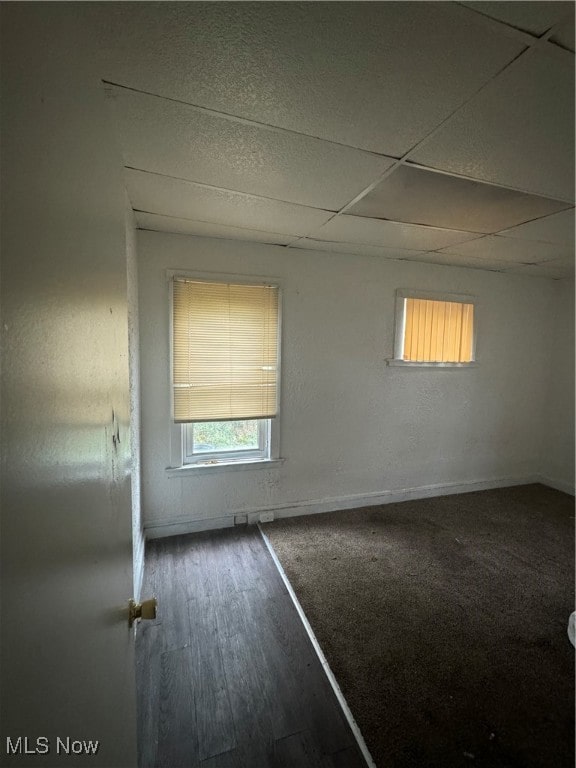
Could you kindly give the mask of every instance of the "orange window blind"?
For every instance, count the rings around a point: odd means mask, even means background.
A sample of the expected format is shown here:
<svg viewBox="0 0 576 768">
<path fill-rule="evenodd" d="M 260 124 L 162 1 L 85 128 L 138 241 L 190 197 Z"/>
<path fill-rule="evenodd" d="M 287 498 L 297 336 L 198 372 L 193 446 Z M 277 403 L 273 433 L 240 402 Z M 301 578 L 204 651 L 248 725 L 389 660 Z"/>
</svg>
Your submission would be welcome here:
<svg viewBox="0 0 576 768">
<path fill-rule="evenodd" d="M 405 326 L 403 352 L 403 359 L 407 361 L 422 362 L 441 362 L 465 363 L 473 361 L 473 338 L 474 304 L 468 303 L 411 298 L 405 298 Z"/>
<path fill-rule="evenodd" d="M 175 277 L 173 284 L 173 417 L 175 422 L 259 419 L 275 417 L 277 411 L 279 294 L 277 286 L 213 283 Z"/>
</svg>

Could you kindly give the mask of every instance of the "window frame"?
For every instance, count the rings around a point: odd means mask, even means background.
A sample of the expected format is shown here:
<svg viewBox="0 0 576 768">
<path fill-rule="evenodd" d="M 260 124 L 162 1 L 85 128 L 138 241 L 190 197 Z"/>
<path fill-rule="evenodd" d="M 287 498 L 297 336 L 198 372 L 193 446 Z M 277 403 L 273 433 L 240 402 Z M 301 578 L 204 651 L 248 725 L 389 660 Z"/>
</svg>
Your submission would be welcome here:
<svg viewBox="0 0 576 768">
<path fill-rule="evenodd" d="M 169 408 L 169 428 L 170 462 L 167 473 L 176 475 L 184 471 L 198 472 L 205 469 L 212 471 L 218 468 L 239 469 L 245 467 L 268 466 L 281 463 L 280 450 L 281 383 L 283 294 L 281 281 L 277 277 L 240 274 L 167 269 L 165 273 L 168 291 L 169 333 L 169 359 L 168 378 L 170 395 Z M 229 452 L 215 452 L 211 455 L 205 454 L 191 462 L 187 461 L 186 450 L 186 423 L 178 423 L 173 420 L 174 409 L 172 380 L 173 360 L 173 323 L 174 319 L 173 296 L 174 279 L 179 277 L 213 283 L 217 282 L 234 284 L 257 285 L 262 284 L 276 287 L 278 292 L 278 337 L 277 402 L 277 415 L 273 418 L 259 420 L 269 422 L 266 457 L 256 456 L 231 457 Z"/>
<path fill-rule="evenodd" d="M 183 439 L 183 465 L 202 465 L 218 463 L 245 463 L 255 461 L 267 461 L 270 457 L 270 440 L 272 419 L 255 419 L 258 423 L 258 447 L 254 449 L 238 449 L 229 451 L 221 450 L 193 452 L 193 436 L 194 426 L 203 422 L 197 422 L 181 424 Z"/>
<path fill-rule="evenodd" d="M 477 357 L 478 319 L 477 309 L 478 305 L 477 297 L 473 295 L 434 291 L 410 289 L 397 289 L 395 294 L 394 357 L 386 360 L 388 366 L 410 367 L 442 368 L 446 369 L 453 368 L 472 368 L 478 365 Z M 474 315 L 472 337 L 472 360 L 468 362 L 419 361 L 403 360 L 403 356 L 405 328 L 405 299 L 419 299 L 472 304 L 474 308 Z"/>
</svg>

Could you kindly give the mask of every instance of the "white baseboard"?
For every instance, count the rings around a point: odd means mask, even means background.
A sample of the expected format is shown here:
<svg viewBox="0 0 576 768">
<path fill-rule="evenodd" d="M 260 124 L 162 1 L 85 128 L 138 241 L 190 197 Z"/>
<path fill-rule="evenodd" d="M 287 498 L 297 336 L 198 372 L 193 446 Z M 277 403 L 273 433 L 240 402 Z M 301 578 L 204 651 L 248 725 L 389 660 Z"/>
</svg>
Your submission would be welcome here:
<svg viewBox="0 0 576 768">
<path fill-rule="evenodd" d="M 551 485 L 548 481 L 537 475 L 517 477 L 509 477 L 487 480 L 434 484 L 409 488 L 300 501 L 268 506 L 239 509 L 226 516 L 193 520 L 178 519 L 154 522 L 146 525 L 145 529 L 146 537 L 150 539 L 229 527 L 235 525 L 235 518 L 245 519 L 250 523 L 259 522 L 261 514 L 273 513 L 273 519 L 302 515 L 320 513 L 434 497 L 522 485 L 538 482 Z"/>
<path fill-rule="evenodd" d="M 576 489 L 574 485 L 567 482 L 546 477 L 547 476 L 538 476 L 536 481 L 545 485 L 568 494 L 574 496 L 576 495 Z"/>
<path fill-rule="evenodd" d="M 461 483 L 454 483 L 434 484 L 410 488 L 362 494 L 299 502 L 295 504 L 271 508 L 277 518 L 334 511 L 420 499 L 507 487 L 538 482 L 534 476 L 515 478 L 502 478 L 495 480 L 472 481 Z"/>
<path fill-rule="evenodd" d="M 150 524 L 145 527 L 145 534 L 147 539 L 153 539 L 186 534 L 235 526 L 234 515 L 196 520 L 181 520 Z"/>
</svg>

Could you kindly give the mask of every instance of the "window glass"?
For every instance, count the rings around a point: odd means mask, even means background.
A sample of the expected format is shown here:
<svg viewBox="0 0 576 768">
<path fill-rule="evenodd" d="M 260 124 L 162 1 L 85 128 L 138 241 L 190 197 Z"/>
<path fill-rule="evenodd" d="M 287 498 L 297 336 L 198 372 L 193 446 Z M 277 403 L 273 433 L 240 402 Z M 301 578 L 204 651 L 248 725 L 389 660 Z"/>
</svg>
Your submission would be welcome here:
<svg viewBox="0 0 576 768">
<path fill-rule="evenodd" d="M 218 422 L 208 422 L 198 423 L 193 426 L 193 447 L 194 453 L 203 453 L 217 451 L 238 451 L 255 450 L 259 448 L 259 425 L 258 420 L 244 420 L 240 421 Z"/>
</svg>

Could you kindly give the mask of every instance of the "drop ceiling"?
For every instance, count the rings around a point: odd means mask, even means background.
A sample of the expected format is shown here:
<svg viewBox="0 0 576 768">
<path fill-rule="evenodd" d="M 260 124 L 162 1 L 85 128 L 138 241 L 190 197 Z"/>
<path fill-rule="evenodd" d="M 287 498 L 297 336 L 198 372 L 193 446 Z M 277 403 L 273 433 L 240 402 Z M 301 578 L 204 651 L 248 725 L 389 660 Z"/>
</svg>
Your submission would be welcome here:
<svg viewBox="0 0 576 768">
<path fill-rule="evenodd" d="M 460 266 L 560 279 L 574 274 L 574 2 L 511 2 L 235 3 L 107 3 L 109 44 L 102 58 L 102 78 L 123 153 L 127 191 L 141 229 L 277 244 L 289 254 L 305 249 Z"/>
</svg>

